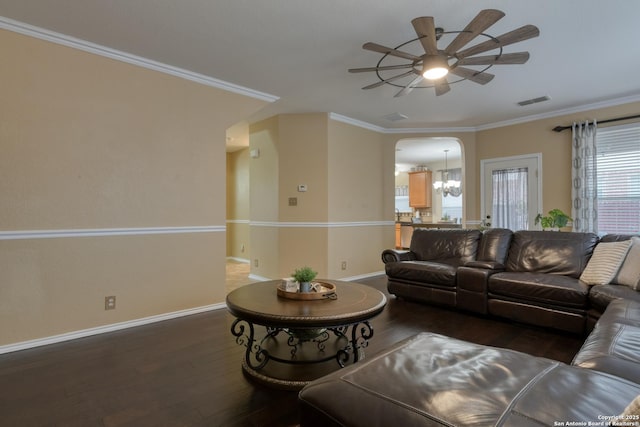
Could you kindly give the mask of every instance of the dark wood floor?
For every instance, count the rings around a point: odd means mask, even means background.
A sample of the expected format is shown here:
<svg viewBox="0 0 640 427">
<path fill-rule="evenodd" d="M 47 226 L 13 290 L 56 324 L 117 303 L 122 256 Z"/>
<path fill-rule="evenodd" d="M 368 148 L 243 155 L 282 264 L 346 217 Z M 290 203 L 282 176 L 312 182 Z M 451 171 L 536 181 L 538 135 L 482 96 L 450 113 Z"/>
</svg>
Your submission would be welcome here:
<svg viewBox="0 0 640 427">
<path fill-rule="evenodd" d="M 242 373 L 240 365 L 244 350 L 237 345 L 229 332 L 233 318 L 224 310 L 211 312 L 0 356 L 0 426 L 255 426 L 292 426 L 298 424 L 297 393 L 272 390 L 250 382 Z M 366 353 L 370 355 L 402 339 L 423 331 L 431 331 L 478 343 L 512 349 L 569 363 L 582 344 L 583 337 L 551 332 L 540 329 L 475 316 L 402 300 L 391 297 L 383 313 L 372 321 L 375 334 Z M 386 292 L 386 278 L 380 277 L 360 281 Z"/>
</svg>

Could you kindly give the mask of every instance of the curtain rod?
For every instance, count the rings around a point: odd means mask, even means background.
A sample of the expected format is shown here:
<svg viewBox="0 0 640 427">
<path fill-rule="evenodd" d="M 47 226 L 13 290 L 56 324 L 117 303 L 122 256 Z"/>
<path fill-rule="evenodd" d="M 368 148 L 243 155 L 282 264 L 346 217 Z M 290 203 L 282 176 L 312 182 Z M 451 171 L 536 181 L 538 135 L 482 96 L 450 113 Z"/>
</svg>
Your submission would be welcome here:
<svg viewBox="0 0 640 427">
<path fill-rule="evenodd" d="M 632 115 L 634 116 L 629 116 L 616 118 L 600 121 L 598 121 L 599 125 L 601 123 L 606 123 L 619 121 L 631 119 L 640 118 L 640 115 Z M 553 131 L 558 132 L 560 132 L 567 129 L 571 129 L 572 128 L 571 124 L 570 126 L 556 126 L 553 130 Z"/>
</svg>

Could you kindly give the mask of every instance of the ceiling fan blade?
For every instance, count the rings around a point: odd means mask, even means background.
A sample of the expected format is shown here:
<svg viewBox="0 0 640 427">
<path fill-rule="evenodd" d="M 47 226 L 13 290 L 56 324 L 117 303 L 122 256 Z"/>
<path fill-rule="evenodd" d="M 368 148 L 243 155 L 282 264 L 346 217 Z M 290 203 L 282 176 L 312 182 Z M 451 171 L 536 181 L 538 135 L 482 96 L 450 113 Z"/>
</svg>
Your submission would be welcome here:
<svg viewBox="0 0 640 427">
<path fill-rule="evenodd" d="M 492 74 L 484 72 L 479 72 L 471 69 L 460 67 L 452 67 L 450 72 L 456 75 L 472 81 L 476 83 L 484 85 L 490 82 L 495 76 Z"/>
<path fill-rule="evenodd" d="M 505 16 L 504 12 L 494 9 L 487 9 L 479 12 L 476 16 L 456 37 L 446 48 L 445 52 L 450 55 L 454 55 L 456 51 L 463 47 L 476 37 L 503 17 Z"/>
<path fill-rule="evenodd" d="M 457 63 L 459 65 L 479 65 L 522 64 L 527 62 L 530 56 L 528 52 L 519 52 L 517 53 L 503 54 L 499 56 L 497 55 L 480 56 L 460 59 Z"/>
<path fill-rule="evenodd" d="M 435 82 L 435 86 L 436 96 L 440 96 L 450 91 L 450 86 L 446 78 L 441 78 L 443 79 L 438 80 Z"/>
<path fill-rule="evenodd" d="M 416 62 L 420 60 L 421 58 L 417 56 L 391 48 L 374 43 L 370 42 L 363 44 L 363 49 L 386 54 L 406 59 Z"/>
<path fill-rule="evenodd" d="M 401 69 L 409 68 L 413 68 L 414 64 L 403 64 L 401 65 L 384 66 L 376 67 L 356 68 L 347 70 L 351 73 L 356 73 L 376 71 L 394 70 Z"/>
<path fill-rule="evenodd" d="M 420 75 L 417 77 L 396 94 L 394 97 L 398 97 L 403 96 L 409 93 L 413 90 L 414 86 L 424 79 L 422 75 Z"/>
<path fill-rule="evenodd" d="M 526 25 L 517 29 L 497 37 L 496 38 L 497 42 L 494 40 L 489 40 L 457 53 L 456 56 L 459 58 L 463 58 L 475 55 L 487 51 L 536 37 L 539 35 L 539 29 L 533 25 Z"/>
<path fill-rule="evenodd" d="M 415 31 L 427 55 L 438 55 L 435 27 L 433 17 L 418 17 L 411 21 Z"/>
<path fill-rule="evenodd" d="M 409 71 L 389 78 L 364 87 L 361 89 L 367 90 L 365 89 L 370 89 L 378 87 L 383 85 L 388 82 L 389 82 L 414 74 L 414 70 Z"/>
</svg>

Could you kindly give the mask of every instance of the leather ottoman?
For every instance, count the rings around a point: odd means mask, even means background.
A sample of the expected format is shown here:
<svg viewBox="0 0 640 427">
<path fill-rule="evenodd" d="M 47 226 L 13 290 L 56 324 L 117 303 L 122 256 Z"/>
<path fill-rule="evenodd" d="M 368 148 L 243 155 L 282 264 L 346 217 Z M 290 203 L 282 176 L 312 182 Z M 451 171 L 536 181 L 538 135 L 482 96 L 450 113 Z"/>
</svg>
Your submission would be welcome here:
<svg viewBox="0 0 640 427">
<path fill-rule="evenodd" d="M 611 375 L 513 351 L 483 346 L 430 333 L 423 333 L 403 341 L 371 358 L 310 383 L 299 393 L 302 427 L 324 426 L 403 426 L 529 426 L 552 425 L 557 421 L 602 422 L 602 417 L 618 415 L 640 392 L 640 385 Z"/>
</svg>

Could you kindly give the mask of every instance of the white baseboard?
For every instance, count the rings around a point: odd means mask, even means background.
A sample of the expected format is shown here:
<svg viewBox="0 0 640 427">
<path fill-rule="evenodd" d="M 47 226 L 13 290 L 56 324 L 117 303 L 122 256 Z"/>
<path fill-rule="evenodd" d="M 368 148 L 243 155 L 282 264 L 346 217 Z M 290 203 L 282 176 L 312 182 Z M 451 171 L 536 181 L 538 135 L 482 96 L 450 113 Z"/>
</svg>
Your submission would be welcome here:
<svg viewBox="0 0 640 427">
<path fill-rule="evenodd" d="M 336 280 L 349 281 L 355 281 L 372 277 L 380 276 L 386 273 L 383 271 L 379 271 L 377 272 L 373 272 L 360 275 L 353 276 L 340 278 L 336 278 Z M 273 279 L 268 278 L 252 274 L 250 274 L 249 277 L 250 279 L 258 281 L 268 281 Z"/>
<path fill-rule="evenodd" d="M 357 281 L 363 279 L 374 277 L 387 274 L 384 272 L 386 271 L 380 271 L 376 272 L 373 272 L 360 275 L 353 276 L 342 278 L 338 279 L 340 280 L 349 281 Z"/>
<path fill-rule="evenodd" d="M 248 264 L 250 263 L 250 260 L 248 259 L 236 257 L 226 257 L 227 260 L 234 261 L 239 263 Z"/>
<path fill-rule="evenodd" d="M 226 305 L 224 302 L 215 304 L 188 309 L 122 322 L 97 327 L 31 340 L 0 346 L 0 354 L 4 354 L 8 353 L 72 340 L 86 337 L 154 323 L 214 310 L 225 309 Z M 383 271 L 342 278 L 338 280 L 350 281 L 354 281 L 385 274 L 384 270 Z M 273 279 L 251 274 L 248 278 L 258 281 L 268 281 Z"/>
<path fill-rule="evenodd" d="M 226 308 L 226 304 L 222 303 L 209 305 L 151 316 L 143 318 L 81 330 L 43 338 L 31 340 L 0 346 L 0 354 L 8 353 L 42 346 L 76 339 L 125 329 L 168 320 L 214 310 L 222 309 Z"/>
</svg>

